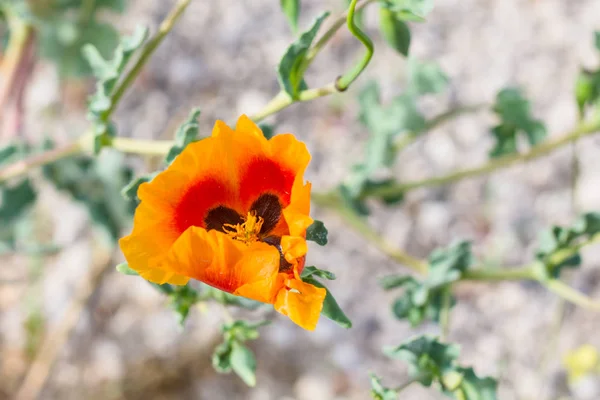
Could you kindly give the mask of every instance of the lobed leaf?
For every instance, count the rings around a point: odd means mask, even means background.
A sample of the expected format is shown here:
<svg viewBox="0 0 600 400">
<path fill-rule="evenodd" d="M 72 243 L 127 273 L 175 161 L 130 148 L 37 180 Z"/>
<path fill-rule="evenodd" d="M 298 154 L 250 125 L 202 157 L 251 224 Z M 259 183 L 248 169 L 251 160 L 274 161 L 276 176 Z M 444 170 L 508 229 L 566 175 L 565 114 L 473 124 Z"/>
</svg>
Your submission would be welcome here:
<svg viewBox="0 0 600 400">
<path fill-rule="evenodd" d="M 171 164 L 174 160 L 184 149 L 187 145 L 197 140 L 198 140 L 199 128 L 198 119 L 201 113 L 200 108 L 193 108 L 188 117 L 179 127 L 175 135 L 174 144 L 169 151 L 166 157 L 165 161 L 167 165 Z"/>
</svg>

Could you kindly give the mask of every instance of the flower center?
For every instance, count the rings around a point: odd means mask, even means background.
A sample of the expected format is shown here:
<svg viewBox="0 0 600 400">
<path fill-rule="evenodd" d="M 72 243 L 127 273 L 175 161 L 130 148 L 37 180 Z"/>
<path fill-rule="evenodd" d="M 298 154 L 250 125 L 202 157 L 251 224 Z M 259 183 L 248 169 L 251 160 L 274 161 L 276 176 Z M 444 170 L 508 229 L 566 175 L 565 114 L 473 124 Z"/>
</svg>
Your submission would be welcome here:
<svg viewBox="0 0 600 400">
<path fill-rule="evenodd" d="M 247 244 L 260 240 L 260 232 L 264 222 L 264 218 L 256 216 L 256 211 L 249 211 L 243 223 L 233 224 L 223 224 L 223 229 L 226 234 L 236 240 L 242 241 Z"/>
</svg>

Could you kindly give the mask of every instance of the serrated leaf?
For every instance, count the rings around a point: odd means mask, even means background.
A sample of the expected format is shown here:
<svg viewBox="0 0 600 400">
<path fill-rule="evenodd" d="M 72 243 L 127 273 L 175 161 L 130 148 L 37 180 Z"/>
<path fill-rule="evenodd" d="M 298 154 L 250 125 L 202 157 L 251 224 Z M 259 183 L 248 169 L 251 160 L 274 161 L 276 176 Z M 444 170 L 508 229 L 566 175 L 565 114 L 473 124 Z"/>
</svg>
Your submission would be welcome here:
<svg viewBox="0 0 600 400">
<path fill-rule="evenodd" d="M 112 137 L 116 136 L 116 130 L 114 126 L 108 119 L 110 110 L 112 106 L 112 99 L 113 91 L 119 79 L 132 55 L 143 43 L 147 37 L 148 33 L 148 29 L 138 26 L 132 36 L 122 37 L 114 52 L 112 59 L 108 60 L 104 54 L 95 47 L 93 42 L 87 45 L 83 48 L 82 54 L 87 60 L 95 75 L 98 79 L 95 93 L 89 98 L 88 111 L 88 119 L 93 123 L 94 143 L 94 153 L 98 154 L 101 148 L 110 144 Z"/>
<path fill-rule="evenodd" d="M 187 145 L 197 140 L 198 139 L 199 129 L 198 119 L 201 113 L 200 108 L 193 108 L 187 119 L 181 124 L 176 133 L 173 146 L 172 146 L 167 155 L 165 161 L 167 164 L 171 164 L 176 157 L 182 152 Z"/>
<path fill-rule="evenodd" d="M 326 245 L 328 241 L 328 231 L 325 226 L 323 222 L 318 220 L 314 220 L 314 222 L 307 228 L 306 233 L 306 240 L 312 241 L 322 246 Z"/>
<path fill-rule="evenodd" d="M 407 24 L 399 18 L 398 14 L 386 7 L 380 7 L 379 26 L 382 35 L 385 40 L 391 47 L 404 56 L 408 56 L 411 39 L 411 33 Z"/>
<path fill-rule="evenodd" d="M 251 350 L 238 342 L 233 342 L 230 358 L 230 363 L 233 370 L 248 386 L 253 387 L 256 385 L 256 360 Z"/>
<path fill-rule="evenodd" d="M 430 255 L 428 260 L 429 264 L 427 281 L 429 287 L 435 287 L 450 283 L 460 279 L 461 274 L 473 265 L 474 259 L 471 249 L 471 243 L 466 241 L 461 241 L 447 248 L 434 250 Z"/>
<path fill-rule="evenodd" d="M 520 90 L 516 88 L 507 88 L 500 91 L 497 95 L 494 110 L 501 120 L 500 124 L 492 128 L 492 133 L 496 140 L 496 144 L 490 152 L 490 157 L 497 157 L 517 152 L 517 137 L 520 132 L 526 137 L 530 145 L 534 146 L 540 143 L 546 138 L 547 134 L 545 126 L 541 121 L 535 119 L 531 116 L 530 105 L 528 100 L 524 98 Z"/>
<path fill-rule="evenodd" d="M 304 282 L 308 283 L 320 288 L 324 288 L 326 291 L 326 296 L 324 300 L 323 307 L 321 314 L 331 320 L 335 322 L 339 325 L 347 329 L 352 327 L 352 322 L 345 314 L 329 290 L 322 284 L 313 278 L 310 276 L 302 279 Z"/>
<path fill-rule="evenodd" d="M 124 274 L 125 275 L 137 276 L 139 275 L 137 271 L 134 270 L 129 267 L 128 263 L 123 263 L 119 264 L 116 266 L 116 270 L 120 273 Z"/>
<path fill-rule="evenodd" d="M 314 276 L 324 279 L 331 280 L 335 280 L 336 278 L 335 274 L 331 272 L 324 270 L 319 269 L 313 266 L 306 266 L 302 271 L 301 277 L 302 279 L 310 277 L 316 277 Z"/>
<path fill-rule="evenodd" d="M 393 358 L 400 359 L 408 363 L 410 376 L 416 378 L 419 382 L 425 386 L 430 386 L 434 380 L 440 380 L 444 374 L 452 370 L 459 353 L 459 347 L 455 345 L 442 343 L 437 338 L 427 335 L 423 335 L 414 338 L 398 346 L 384 349 L 384 353 Z"/>
<path fill-rule="evenodd" d="M 459 368 L 455 369 L 462 374 L 462 381 L 460 387 L 452 393 L 447 393 L 457 400 L 497 400 L 497 381 L 490 377 L 481 378 L 477 376 L 472 368 Z"/>
<path fill-rule="evenodd" d="M 394 390 L 383 386 L 381 382 L 381 378 L 377 377 L 376 375 L 371 373 L 370 375 L 371 389 L 371 395 L 373 399 L 378 400 L 398 400 L 398 393 Z"/>
<path fill-rule="evenodd" d="M 282 89 L 293 99 L 297 99 L 300 91 L 307 87 L 304 81 L 305 64 L 306 56 L 319 29 L 322 23 L 330 13 L 326 12 L 316 19 L 311 28 L 307 31 L 301 34 L 299 38 L 287 49 L 280 62 L 278 68 L 278 80 Z"/>
<path fill-rule="evenodd" d="M 564 268 L 574 268 L 581 265 L 581 257 L 579 253 L 572 254 L 570 249 L 582 240 L 589 239 L 600 233 L 600 213 L 596 212 L 590 212 L 581 215 L 573 224 L 571 227 L 566 227 L 554 226 L 550 229 L 541 233 L 536 257 L 545 266 L 548 277 L 558 278 Z"/>
<path fill-rule="evenodd" d="M 280 4 L 283 11 L 286 17 L 291 28 L 293 33 L 296 33 L 298 29 L 298 20 L 300 12 L 300 0 L 280 0 Z"/>
</svg>

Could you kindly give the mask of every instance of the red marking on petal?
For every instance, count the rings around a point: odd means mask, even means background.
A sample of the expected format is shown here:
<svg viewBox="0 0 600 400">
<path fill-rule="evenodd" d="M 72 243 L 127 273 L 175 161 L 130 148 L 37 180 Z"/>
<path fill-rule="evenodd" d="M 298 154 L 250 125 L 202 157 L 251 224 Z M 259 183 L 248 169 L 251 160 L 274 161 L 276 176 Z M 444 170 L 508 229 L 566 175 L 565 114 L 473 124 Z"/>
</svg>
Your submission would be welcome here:
<svg viewBox="0 0 600 400">
<path fill-rule="evenodd" d="M 240 197 L 243 204 L 247 208 L 263 194 L 268 193 L 274 193 L 280 198 L 282 207 L 289 205 L 291 191 L 295 176 L 294 172 L 284 168 L 274 161 L 266 158 L 258 158 L 251 161 L 241 173 L 240 187 Z"/>
<path fill-rule="evenodd" d="M 191 185 L 183 195 L 175 209 L 174 218 L 174 223 L 177 230 L 180 234 L 191 226 L 195 226 L 205 228 L 205 218 L 209 210 L 217 206 L 231 204 L 234 197 L 224 183 L 212 177 L 208 177 Z"/>
</svg>

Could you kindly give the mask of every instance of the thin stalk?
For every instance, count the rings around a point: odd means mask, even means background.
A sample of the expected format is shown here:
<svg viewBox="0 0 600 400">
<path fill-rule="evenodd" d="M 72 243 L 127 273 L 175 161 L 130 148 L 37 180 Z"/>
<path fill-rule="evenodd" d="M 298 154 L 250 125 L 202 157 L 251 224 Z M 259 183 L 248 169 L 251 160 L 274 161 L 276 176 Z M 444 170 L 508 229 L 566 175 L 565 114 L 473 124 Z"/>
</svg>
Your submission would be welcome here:
<svg viewBox="0 0 600 400">
<path fill-rule="evenodd" d="M 594 300 L 574 289 L 563 282 L 555 279 L 542 282 L 542 283 L 548 290 L 556 294 L 566 300 L 583 308 L 595 311 L 600 311 L 600 302 Z"/>
<path fill-rule="evenodd" d="M 166 155 L 175 142 L 168 140 L 150 140 L 136 139 L 121 137 L 112 138 L 111 147 L 124 153 L 140 154 L 147 155 Z"/>
<path fill-rule="evenodd" d="M 366 51 L 363 57 L 354 67 L 354 68 L 337 79 L 335 86 L 340 92 L 346 90 L 360 75 L 368 65 L 373 55 L 374 49 L 373 43 L 369 37 L 356 25 L 354 17 L 355 15 L 357 0 L 352 0 L 348 10 L 347 19 L 347 26 L 352 35 L 356 37 L 365 47 Z"/>
<path fill-rule="evenodd" d="M 396 185 L 371 189 L 364 194 L 364 197 L 373 196 L 379 197 L 388 196 L 395 196 L 417 188 L 442 185 L 481 175 L 489 174 L 496 171 L 510 166 L 546 155 L 557 149 L 562 147 L 567 144 L 589 135 L 596 133 L 600 130 L 600 121 L 595 121 L 588 123 L 580 124 L 577 128 L 558 139 L 545 142 L 522 154 L 509 155 L 495 159 L 481 166 L 473 168 L 456 171 L 447 175 L 410 182 L 402 183 Z"/>
<path fill-rule="evenodd" d="M 112 96 L 111 108 L 107 111 L 107 115 L 111 115 L 121 98 L 134 81 L 148 60 L 167 35 L 173 28 L 175 24 L 190 3 L 191 0 L 180 0 L 171 11 L 161 24 L 158 31 L 154 37 L 147 42 L 142 51 L 136 63 L 119 84 Z"/>
<path fill-rule="evenodd" d="M 535 270 L 535 266 L 532 264 L 516 268 L 482 268 L 466 270 L 463 274 L 461 280 L 480 281 L 510 281 L 533 280 L 538 280 Z"/>
</svg>

